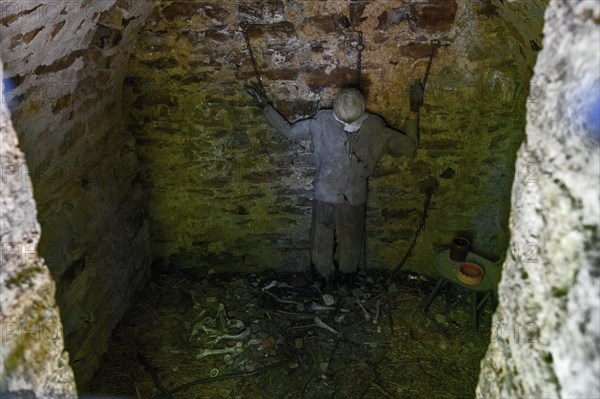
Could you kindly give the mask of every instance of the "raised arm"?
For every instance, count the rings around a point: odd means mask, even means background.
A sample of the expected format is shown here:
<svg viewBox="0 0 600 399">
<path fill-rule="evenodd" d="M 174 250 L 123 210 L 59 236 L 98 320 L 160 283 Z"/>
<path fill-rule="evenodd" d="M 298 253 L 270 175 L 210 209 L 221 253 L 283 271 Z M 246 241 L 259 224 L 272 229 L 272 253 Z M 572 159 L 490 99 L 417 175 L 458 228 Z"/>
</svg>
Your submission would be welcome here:
<svg viewBox="0 0 600 399">
<path fill-rule="evenodd" d="M 245 91 L 252 96 L 255 102 L 263 111 L 269 123 L 275 130 L 289 139 L 295 141 L 302 140 L 310 138 L 310 129 L 311 119 L 305 119 L 292 124 L 289 123 L 273 106 L 269 104 L 268 100 L 264 94 L 257 88 L 250 86 L 245 86 Z"/>
<path fill-rule="evenodd" d="M 269 123 L 275 130 L 289 139 L 295 141 L 303 140 L 310 138 L 310 124 L 312 119 L 306 119 L 298 121 L 291 125 L 272 105 L 268 104 L 262 109 Z"/>
</svg>

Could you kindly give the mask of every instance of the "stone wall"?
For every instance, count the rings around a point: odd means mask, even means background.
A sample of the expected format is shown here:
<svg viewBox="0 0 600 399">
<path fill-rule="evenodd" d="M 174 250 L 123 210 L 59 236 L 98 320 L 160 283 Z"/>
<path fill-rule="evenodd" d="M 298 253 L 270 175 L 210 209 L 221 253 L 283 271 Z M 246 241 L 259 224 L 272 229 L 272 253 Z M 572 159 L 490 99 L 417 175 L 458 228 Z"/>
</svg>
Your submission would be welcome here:
<svg viewBox="0 0 600 399">
<path fill-rule="evenodd" d="M 260 268 L 296 269 L 308 266 L 308 234 L 314 169 L 308 143 L 290 143 L 276 135 L 242 89 L 244 83 L 256 80 L 252 60 L 244 37 L 246 33 L 267 93 L 276 107 L 290 120 L 310 116 L 321 107 L 329 107 L 339 87 L 361 84 L 370 110 L 383 116 L 389 125 L 399 129 L 408 113 L 408 85 L 424 75 L 434 38 L 443 44 L 433 61 L 421 117 L 422 145 L 416 159 L 383 158 L 372 180 L 368 210 L 368 265 L 378 267 L 395 267 L 408 248 L 423 212 L 423 184 L 429 176 L 439 180 L 440 187 L 434 196 L 425 231 L 421 234 L 408 268 L 431 274 L 433 256 L 459 233 L 472 239 L 474 250 L 493 259 L 501 259 L 508 244 L 508 222 L 510 187 L 515 171 L 515 153 L 524 136 L 525 100 L 529 92 L 529 81 L 540 43 L 544 2 L 532 1 L 526 11 L 507 1 L 478 0 L 283 1 L 166 1 L 157 3 L 143 28 L 125 84 L 123 104 L 143 167 L 141 180 L 146 193 L 157 266 L 195 267 L 245 271 Z M 362 43 L 360 83 L 357 65 Z"/>
<path fill-rule="evenodd" d="M 600 222 L 600 79 L 598 72 L 600 68 L 600 4 L 596 1 L 571 1 L 555 0 L 550 2 L 545 17 L 544 38 L 532 82 L 539 89 L 530 95 L 527 112 L 527 138 L 519 150 L 517 162 L 531 166 L 531 179 L 524 184 L 516 179 L 513 184 L 511 221 L 511 243 L 503 269 L 503 277 L 499 287 L 500 305 L 494 316 L 491 343 L 483 362 L 477 392 L 479 397 L 542 397 L 585 398 L 600 397 L 600 239 L 598 230 Z M 516 2 L 518 7 L 526 7 L 528 0 Z"/>
<path fill-rule="evenodd" d="M 55 285 L 47 266 L 36 251 L 40 235 L 40 227 L 36 218 L 36 205 L 33 196 L 31 181 L 27 175 L 21 176 L 19 172 L 24 167 L 24 155 L 18 147 L 18 142 L 6 104 L 0 100 L 0 160 L 1 164 L 0 187 L 0 243 L 2 251 L 0 255 L 0 328 L 1 341 L 0 350 L 0 396 L 5 397 L 75 398 L 75 386 L 73 372 L 70 366 L 68 353 L 64 350 L 63 331 L 59 310 L 55 300 Z M 0 80 L 4 74 L 0 61 Z"/>
<path fill-rule="evenodd" d="M 296 269 L 308 266 L 308 230 L 314 168 L 307 142 L 292 144 L 277 136 L 241 89 L 244 83 L 255 79 L 252 54 L 274 105 L 291 121 L 312 115 L 319 107 L 329 107 L 340 86 L 359 85 L 365 93 L 370 110 L 383 116 L 390 126 L 400 128 L 408 112 L 407 86 L 425 73 L 433 39 L 442 43 L 433 62 L 421 118 L 422 146 L 416 159 L 383 158 L 372 181 L 368 210 L 368 265 L 393 268 L 408 248 L 422 213 L 424 184 L 431 176 L 439 181 L 426 226 L 407 266 L 422 273 L 431 273 L 434 254 L 458 233 L 472 239 L 474 250 L 493 259 L 503 258 L 507 244 L 510 182 L 530 180 L 534 165 L 515 163 L 515 152 L 524 137 L 525 102 L 530 90 L 529 81 L 540 44 L 543 1 L 517 2 L 497 0 L 250 1 L 153 1 L 149 0 L 45 1 L 3 1 L 0 5 L 0 53 L 5 63 L 3 99 L 13 111 L 13 121 L 28 165 L 11 169 L 23 180 L 32 179 L 42 232 L 39 249 L 56 284 L 66 344 L 78 384 L 89 380 L 112 329 L 147 276 L 153 246 L 156 266 L 194 267 L 202 274 L 210 267 L 223 271 L 246 271 L 261 268 Z M 45 291 L 50 310 L 52 293 Z M 247 50 L 244 31 L 253 51 Z"/>
<path fill-rule="evenodd" d="M 13 120 L 28 167 L 23 164 L 17 171 L 22 178 L 32 180 L 41 228 L 40 254 L 46 261 L 57 286 L 56 298 L 61 310 L 66 344 L 78 383 L 88 380 L 106 346 L 111 331 L 129 304 L 133 294 L 147 276 L 151 257 L 147 222 L 141 202 L 138 165 L 133 137 L 123 129 L 121 118 L 121 90 L 127 63 L 141 23 L 150 9 L 150 1 L 125 0 L 81 1 L 20 1 L 3 1 L 0 5 L 0 51 L 5 64 L 4 99 L 13 111 Z"/>
</svg>

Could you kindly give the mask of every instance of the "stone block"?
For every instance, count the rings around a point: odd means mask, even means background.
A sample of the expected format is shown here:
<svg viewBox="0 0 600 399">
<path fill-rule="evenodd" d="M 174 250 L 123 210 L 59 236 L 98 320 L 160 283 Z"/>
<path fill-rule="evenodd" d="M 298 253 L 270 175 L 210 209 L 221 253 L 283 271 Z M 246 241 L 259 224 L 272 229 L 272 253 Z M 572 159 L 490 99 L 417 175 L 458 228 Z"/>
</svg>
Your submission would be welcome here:
<svg viewBox="0 0 600 399">
<path fill-rule="evenodd" d="M 350 28 L 350 23 L 349 18 L 342 14 L 337 13 L 335 14 L 312 16 L 305 21 L 317 29 L 326 33 L 331 33 L 342 32 L 349 28 Z"/>
<path fill-rule="evenodd" d="M 419 58 L 429 58 L 433 52 L 431 44 L 417 43 L 411 43 L 407 45 L 400 47 L 400 54 L 404 56 L 418 59 Z"/>
<path fill-rule="evenodd" d="M 377 18 L 378 22 L 376 29 L 380 31 L 385 31 L 392 27 L 396 26 L 407 20 L 409 11 L 407 7 L 400 7 L 398 8 L 394 8 L 383 11 Z"/>
<path fill-rule="evenodd" d="M 318 104 L 314 102 L 308 101 L 301 99 L 291 99 L 289 100 L 280 100 L 276 102 L 277 109 L 285 116 L 291 119 L 295 119 L 299 117 L 308 115 L 312 115 L 318 111 Z"/>
<path fill-rule="evenodd" d="M 480 15 L 482 15 L 486 17 L 494 17 L 499 15 L 498 6 L 491 1 L 487 0 L 489 1 L 485 1 L 478 3 L 477 2 L 474 6 L 475 8 L 475 12 Z"/>
<path fill-rule="evenodd" d="M 455 19 L 458 7 L 456 0 L 427 0 L 411 3 L 409 8 L 417 27 L 432 33 L 438 31 L 450 30 Z"/>
<path fill-rule="evenodd" d="M 271 24 L 249 25 L 246 29 L 248 36 L 252 39 L 256 39 L 266 37 L 271 38 L 286 39 L 295 36 L 295 29 L 293 24 L 289 22 L 285 21 Z"/>
<path fill-rule="evenodd" d="M 338 67 L 330 71 L 323 67 L 318 69 L 313 69 L 304 73 L 308 73 L 305 79 L 307 84 L 313 91 L 318 92 L 322 91 L 327 87 L 351 87 L 355 85 L 358 77 L 358 73 L 355 69 L 347 67 Z"/>
<path fill-rule="evenodd" d="M 236 5 L 236 18 L 242 25 L 243 23 L 250 24 L 267 24 L 275 22 L 279 22 L 283 20 L 285 16 L 285 8 L 284 3 L 280 0 L 270 0 L 265 2 L 238 2 Z"/>
<path fill-rule="evenodd" d="M 175 1 L 162 9 L 161 12 L 162 16 L 168 21 L 181 20 L 189 20 L 196 14 L 203 11 L 203 6 L 202 2 L 179 1 Z"/>
<path fill-rule="evenodd" d="M 363 16 L 366 7 L 372 0 L 363 0 L 365 1 L 351 2 L 349 6 L 349 21 L 352 26 L 356 26 L 359 25 L 368 19 L 367 17 Z"/>
<path fill-rule="evenodd" d="M 97 70 L 97 72 L 95 78 L 95 84 L 98 89 L 102 90 L 112 86 L 113 73 L 112 69 L 100 69 L 102 70 Z"/>
<path fill-rule="evenodd" d="M 218 5 L 218 3 L 212 3 L 210 4 L 203 4 L 202 11 L 210 18 L 216 21 L 220 22 L 224 22 L 230 15 L 230 11 Z"/>
<path fill-rule="evenodd" d="M 34 74 L 39 75 L 60 71 L 69 68 L 77 60 L 85 55 L 85 52 L 81 50 L 77 50 L 55 61 L 49 65 L 40 65 L 34 69 Z"/>
<path fill-rule="evenodd" d="M 177 97 L 171 95 L 163 94 L 152 94 L 148 93 L 143 95 L 139 97 L 133 105 L 133 107 L 140 109 L 157 105 L 165 105 L 169 107 L 173 107 L 177 105 L 178 102 Z"/>
<path fill-rule="evenodd" d="M 414 208 L 404 209 L 393 209 L 385 208 L 381 210 L 381 215 L 387 220 L 395 219 L 402 220 L 409 220 L 413 219 L 417 215 L 418 215 L 420 211 Z"/>
<path fill-rule="evenodd" d="M 13 50 L 18 46 L 22 44 L 28 44 L 45 28 L 43 27 L 39 27 L 24 34 L 20 34 L 13 37 L 9 46 L 8 49 L 12 51 Z"/>
<path fill-rule="evenodd" d="M 56 36 L 62 29 L 66 23 L 66 21 L 64 20 L 62 21 L 61 21 L 54 26 L 52 31 L 51 34 L 51 39 L 53 40 Z"/>
<path fill-rule="evenodd" d="M 215 26 L 203 32 L 205 40 L 206 38 L 214 42 L 222 43 L 234 40 L 236 36 L 236 32 L 227 26 Z"/>
<path fill-rule="evenodd" d="M 164 56 L 159 58 L 148 60 L 144 60 L 140 61 L 141 64 L 152 68 L 161 70 L 173 68 L 178 65 L 176 58 Z"/>
<path fill-rule="evenodd" d="M 123 37 L 121 30 L 110 26 L 99 25 L 92 39 L 92 44 L 97 47 L 101 49 L 106 49 L 117 46 L 121 41 Z"/>
<path fill-rule="evenodd" d="M 72 105 L 73 101 L 73 94 L 69 93 L 62 96 L 57 100 L 52 108 L 52 112 L 54 113 L 59 112 L 64 109 Z"/>
</svg>

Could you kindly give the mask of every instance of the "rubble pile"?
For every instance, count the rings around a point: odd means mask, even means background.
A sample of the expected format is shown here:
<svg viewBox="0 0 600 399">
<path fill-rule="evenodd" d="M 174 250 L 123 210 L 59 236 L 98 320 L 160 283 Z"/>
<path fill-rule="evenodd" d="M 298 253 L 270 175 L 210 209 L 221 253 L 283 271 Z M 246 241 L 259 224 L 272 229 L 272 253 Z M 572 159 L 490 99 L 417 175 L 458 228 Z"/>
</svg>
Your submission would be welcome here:
<svg viewBox="0 0 600 399">
<path fill-rule="evenodd" d="M 360 276 L 352 286 L 338 285 L 326 292 L 302 274 L 225 275 L 210 274 L 202 278 L 182 272 L 175 275 L 163 275 L 152 282 L 114 332 L 110 345 L 90 386 L 84 388 L 83 392 L 142 398 L 385 398 L 473 397 L 481 359 L 489 342 L 491 309 L 482 312 L 482 323 L 476 335 L 471 332 L 467 296 L 453 288 L 445 290 L 426 315 L 422 309 L 422 300 L 432 288 L 432 281 L 410 273 L 401 274 L 390 286 L 386 284 L 387 274 L 375 271 L 366 276 Z"/>
</svg>

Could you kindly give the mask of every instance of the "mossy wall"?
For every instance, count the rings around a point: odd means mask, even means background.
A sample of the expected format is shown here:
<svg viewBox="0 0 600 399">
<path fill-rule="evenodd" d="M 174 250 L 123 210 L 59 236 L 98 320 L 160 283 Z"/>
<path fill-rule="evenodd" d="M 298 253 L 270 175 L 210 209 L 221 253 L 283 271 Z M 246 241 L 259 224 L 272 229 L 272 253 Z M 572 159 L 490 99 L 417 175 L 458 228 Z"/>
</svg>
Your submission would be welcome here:
<svg viewBox="0 0 600 399">
<path fill-rule="evenodd" d="M 34 2 L 6 1 L 0 5 L 0 52 L 6 67 L 2 99 L 9 106 L 28 166 L 11 169 L 20 178 L 32 180 L 42 230 L 40 251 L 56 284 L 66 343 L 78 381 L 89 380 L 112 329 L 148 276 L 151 258 L 159 268 L 193 268 L 202 274 L 210 268 L 220 271 L 246 271 L 259 269 L 296 270 L 308 267 L 308 236 L 314 166 L 308 142 L 290 143 L 275 134 L 241 88 L 256 76 L 242 30 L 247 34 L 269 97 L 290 121 L 310 116 L 321 107 L 330 107 L 339 87 L 360 85 L 370 110 L 384 117 L 390 126 L 400 128 L 408 112 L 408 85 L 426 71 L 433 39 L 442 43 L 432 63 L 421 119 L 421 147 L 416 159 L 383 158 L 371 181 L 368 208 L 368 264 L 372 267 L 395 267 L 408 248 L 423 211 L 423 183 L 429 178 L 438 179 L 426 226 L 406 266 L 421 273 L 431 273 L 433 256 L 457 234 L 469 236 L 476 252 L 494 259 L 503 257 L 508 241 L 508 219 L 511 182 L 524 183 L 536 178 L 537 164 L 515 164 L 515 152 L 524 136 L 526 98 L 536 102 L 537 82 L 529 82 L 540 45 L 544 1 L 471 0 L 273 1 L 151 1 L 117 0 L 73 2 L 42 0 Z"/>
<path fill-rule="evenodd" d="M 23 181 L 32 182 L 41 230 L 39 253 L 45 259 L 56 286 L 56 301 L 60 307 L 66 344 L 78 382 L 82 383 L 91 377 L 112 330 L 129 304 L 135 292 L 148 278 L 151 253 L 147 221 L 143 208 L 134 138 L 123 127 L 121 116 L 121 90 L 129 56 L 141 25 L 150 10 L 152 2 L 135 0 L 71 1 L 3 1 L 0 5 L 0 51 L 5 67 L 2 101 L 11 108 L 13 121 L 25 159 L 18 162 L 2 160 L 2 172 Z M 26 245 L 20 242 L 7 243 L 3 245 Z"/>
<path fill-rule="evenodd" d="M 275 106 L 291 121 L 310 116 L 321 107 L 330 107 L 338 88 L 361 84 L 369 110 L 384 117 L 389 125 L 399 129 L 408 114 L 407 88 L 413 80 L 424 76 L 434 38 L 442 43 L 432 63 L 421 119 L 421 146 L 416 159 L 384 157 L 371 181 L 368 208 L 368 265 L 375 267 L 395 267 L 409 246 L 423 211 L 422 183 L 431 175 L 441 184 L 434 195 L 427 224 L 407 265 L 414 270 L 431 274 L 434 254 L 459 233 L 472 239 L 474 250 L 495 260 L 501 257 L 508 242 L 508 210 L 516 149 L 524 137 L 525 97 L 530 93 L 529 80 L 540 41 L 543 5 L 533 1 L 529 10 L 514 8 L 509 2 L 461 0 L 387 1 L 315 1 L 157 2 L 141 33 L 125 84 L 124 108 L 143 168 L 142 180 L 146 193 L 157 266 L 213 268 L 220 270 L 252 270 L 257 268 L 296 269 L 308 266 L 310 207 L 314 169 L 308 143 L 291 143 L 277 136 L 241 88 L 256 77 L 244 36 L 245 29 L 267 93 Z M 361 74 L 359 83 L 357 65 L 361 31 L 362 35 Z"/>
</svg>

